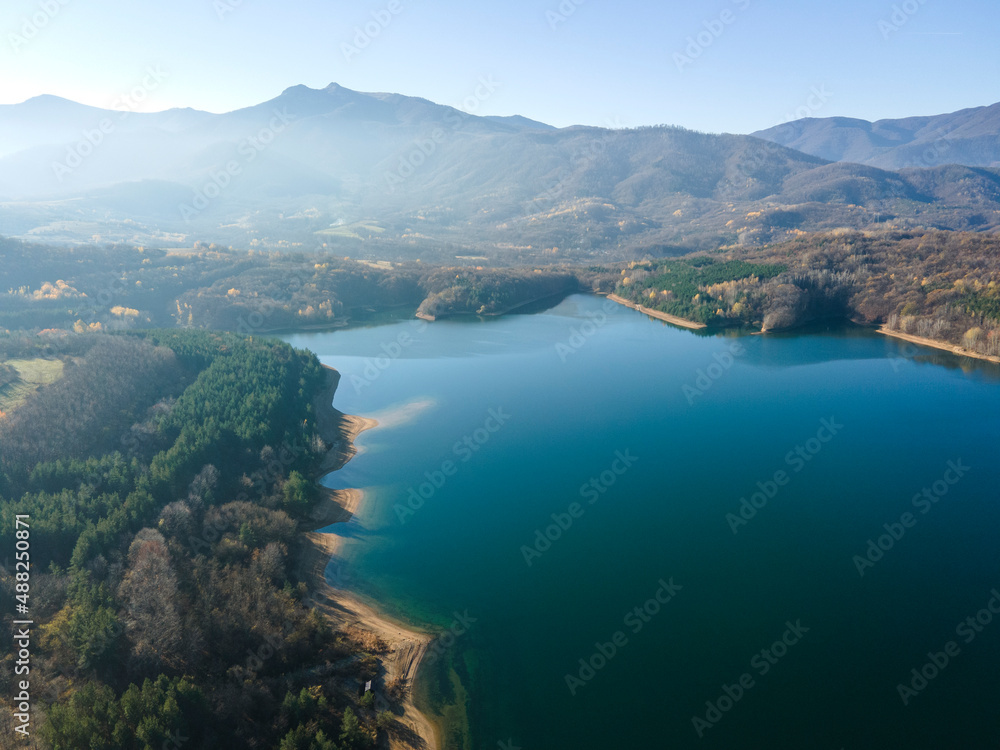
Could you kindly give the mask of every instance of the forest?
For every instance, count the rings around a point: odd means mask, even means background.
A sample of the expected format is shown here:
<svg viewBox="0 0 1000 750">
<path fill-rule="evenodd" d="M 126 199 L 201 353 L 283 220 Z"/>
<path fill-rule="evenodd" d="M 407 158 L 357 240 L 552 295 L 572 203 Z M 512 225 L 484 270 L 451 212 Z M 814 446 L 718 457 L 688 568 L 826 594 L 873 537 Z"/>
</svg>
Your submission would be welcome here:
<svg viewBox="0 0 1000 750">
<path fill-rule="evenodd" d="M 811 234 L 759 247 L 735 245 L 690 254 L 677 247 L 637 248 L 633 261 L 585 266 L 558 263 L 544 266 L 488 267 L 471 258 L 460 265 L 438 266 L 417 262 L 359 261 L 324 253 L 244 251 L 201 244 L 185 252 L 126 247 L 59 249 L 0 239 L 0 330 L 107 332 L 150 328 L 226 330 L 247 334 L 346 326 L 386 312 L 434 319 L 457 315 L 497 315 L 555 302 L 571 292 L 612 292 L 647 307 L 714 326 L 750 327 L 765 330 L 787 329 L 819 319 L 847 319 L 960 345 L 987 356 L 1000 354 L 1000 238 L 989 234 L 932 230 L 841 230 Z M 0 368 L 0 394 L 14 374 Z"/>
<path fill-rule="evenodd" d="M 240 747 L 285 750 L 354 750 L 371 747 L 395 728 L 396 704 L 376 706 L 358 687 L 379 675 L 379 647 L 334 630 L 311 606 L 295 540 L 310 526 L 317 498 L 312 479 L 330 447 L 318 431 L 314 400 L 328 379 L 315 356 L 261 335 L 276 330 L 344 327 L 383 314 L 437 319 L 459 315 L 492 316 L 551 305 L 570 293 L 615 293 L 635 303 L 711 326 L 780 331 L 821 319 L 848 320 L 956 344 L 983 355 L 1000 356 L 1000 237 L 927 229 L 865 231 L 840 229 L 759 246 L 732 245 L 689 253 L 675 247 L 637 248 L 631 261 L 582 266 L 560 263 L 497 268 L 471 257 L 452 265 L 356 260 L 321 252 L 258 252 L 199 244 L 184 252 L 120 246 L 60 249 L 0 239 L 0 536 L 13 539 L 16 515 L 30 515 L 32 572 L 29 597 L 36 628 L 32 682 L 40 748 L 164 748 L 182 736 L 184 748 Z M 0 611 L 5 619 L 0 691 L 14 692 L 12 621 L 18 587 L 9 558 L 0 572 Z M 11 733 L 12 713 L 0 708 L 0 731 Z"/>
<path fill-rule="evenodd" d="M 728 245 L 711 251 L 689 252 L 674 246 L 635 248 L 632 261 L 583 266 L 561 263 L 507 267 L 482 266 L 482 259 L 465 259 L 458 265 L 355 260 L 324 253 L 247 251 L 200 244 L 185 252 L 114 246 L 59 249 L 0 239 L 0 330 L 100 332 L 136 330 L 153 327 L 236 331 L 245 334 L 346 326 L 385 312 L 434 319 L 458 315 L 492 316 L 552 303 L 573 292 L 615 293 L 647 307 L 706 324 L 771 330 L 788 329 L 820 319 L 846 319 L 964 346 L 980 354 L 1000 355 L 1000 238 L 990 234 L 923 229 L 863 231 L 842 229 L 810 234 L 762 246 Z M 14 376 L 0 368 L 0 388 Z"/>
<path fill-rule="evenodd" d="M 541 299 L 577 291 L 580 273 L 563 267 L 489 269 L 467 262 L 454 268 L 414 262 L 358 261 L 323 253 L 294 253 L 245 251 L 200 244 L 186 251 L 151 250 L 139 247 L 114 246 L 61 249 L 0 239 L 0 330 L 60 328 L 80 332 L 165 327 L 198 328 L 252 333 L 311 328 L 333 328 L 364 319 L 374 312 L 397 309 L 411 315 L 422 305 L 436 316 L 456 314 L 498 314 Z"/>
<path fill-rule="evenodd" d="M 751 289 L 787 270 L 786 266 L 775 264 L 755 264 L 742 261 L 716 261 L 709 257 L 702 256 L 684 260 L 632 263 L 621 272 L 622 278 L 615 292 L 620 296 L 647 308 L 708 325 L 749 323 L 757 311 L 748 305 Z"/>
<path fill-rule="evenodd" d="M 874 232 L 842 231 L 798 237 L 794 240 L 754 249 L 723 249 L 711 255 L 699 254 L 671 261 L 654 260 L 631 262 L 622 271 L 616 292 L 627 299 L 655 309 L 713 325 L 747 326 L 763 330 L 788 329 L 822 319 L 852 320 L 863 325 L 884 325 L 889 329 L 961 346 L 982 355 L 1000 356 L 1000 238 L 981 234 L 937 231 L 880 233 Z"/>
<path fill-rule="evenodd" d="M 0 420 L 0 535 L 13 540 L 17 514 L 30 515 L 30 613 L 35 620 L 31 672 L 33 722 L 41 748 L 98 750 L 238 747 L 289 750 L 352 750 L 371 747 L 393 724 L 392 705 L 375 710 L 372 693 L 361 699 L 359 686 L 378 675 L 377 655 L 330 626 L 308 603 L 308 586 L 297 574 L 297 536 L 315 526 L 313 477 L 319 460 L 330 447 L 317 432 L 314 399 L 328 377 L 313 354 L 270 340 L 217 331 L 153 330 L 37 336 L 14 333 L 0 334 L 0 358 L 62 360 L 63 377 L 39 388 Z M 1 570 L 0 609 L 3 613 L 1 691 L 15 696 L 12 626 L 16 586 L 10 559 Z M 12 713 L 6 704 L 0 709 L 0 732 L 13 737 Z"/>
</svg>

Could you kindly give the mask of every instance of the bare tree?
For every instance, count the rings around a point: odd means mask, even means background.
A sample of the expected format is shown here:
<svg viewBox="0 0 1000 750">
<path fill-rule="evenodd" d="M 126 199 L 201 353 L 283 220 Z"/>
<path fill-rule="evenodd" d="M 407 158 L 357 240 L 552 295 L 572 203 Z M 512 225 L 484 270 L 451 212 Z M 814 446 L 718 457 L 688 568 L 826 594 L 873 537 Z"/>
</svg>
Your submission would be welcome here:
<svg viewBox="0 0 1000 750">
<path fill-rule="evenodd" d="M 124 605 L 124 620 L 132 651 L 132 659 L 138 672 L 156 674 L 168 667 L 178 667 L 182 636 L 181 620 L 176 605 L 178 589 L 177 578 L 172 568 L 168 551 L 163 537 L 157 530 L 143 529 L 136 536 L 129 549 L 129 565 L 117 592 Z"/>
</svg>

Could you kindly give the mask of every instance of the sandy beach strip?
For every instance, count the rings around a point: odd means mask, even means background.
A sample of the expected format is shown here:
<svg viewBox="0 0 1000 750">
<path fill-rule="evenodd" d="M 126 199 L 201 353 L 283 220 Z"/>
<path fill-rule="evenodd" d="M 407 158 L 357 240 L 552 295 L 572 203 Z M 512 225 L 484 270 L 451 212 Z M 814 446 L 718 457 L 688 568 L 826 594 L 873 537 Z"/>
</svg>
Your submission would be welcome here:
<svg viewBox="0 0 1000 750">
<path fill-rule="evenodd" d="M 885 335 L 928 347 L 946 351 L 958 355 L 988 361 L 994 363 L 1000 364 L 1000 357 L 984 355 L 960 346 L 937 340 L 912 335 L 888 329 L 883 326 L 878 329 L 878 332 Z"/>
<path fill-rule="evenodd" d="M 639 304 L 633 303 L 625 299 L 613 294 L 608 294 L 607 298 L 612 301 L 635 310 L 652 317 L 677 326 L 689 329 L 696 330 L 707 328 L 705 324 L 698 323 L 658 311 L 647 308 Z"/>
<path fill-rule="evenodd" d="M 391 732 L 389 746 L 394 750 L 436 750 L 439 746 L 435 724 L 416 708 L 413 699 L 413 684 L 420 662 L 433 639 L 430 635 L 395 622 L 347 590 L 335 588 L 326 581 L 325 571 L 330 560 L 340 552 L 344 539 L 341 535 L 314 530 L 303 534 L 300 577 L 312 585 L 311 604 L 326 617 L 334 628 L 368 634 L 386 643 L 386 652 L 380 656 L 385 672 L 385 685 L 397 681 L 406 688 L 402 716 L 396 716 L 404 730 Z M 326 475 L 343 467 L 357 452 L 353 442 L 363 431 L 379 426 L 379 421 L 345 414 L 333 407 L 333 399 L 341 376 L 335 369 L 326 366 L 327 382 L 314 403 L 318 431 L 325 442 L 332 447 L 321 463 L 315 479 L 317 483 Z M 334 490 L 320 485 L 321 498 L 313 514 L 320 527 L 349 522 L 364 500 L 364 492 L 359 489 Z"/>
</svg>

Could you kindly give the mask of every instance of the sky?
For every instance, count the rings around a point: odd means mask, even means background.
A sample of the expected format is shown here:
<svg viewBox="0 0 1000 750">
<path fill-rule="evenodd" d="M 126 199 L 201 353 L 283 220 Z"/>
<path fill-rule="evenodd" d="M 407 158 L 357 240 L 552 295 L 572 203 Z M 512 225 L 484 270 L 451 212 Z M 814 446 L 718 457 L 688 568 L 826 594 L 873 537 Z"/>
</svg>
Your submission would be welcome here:
<svg viewBox="0 0 1000 750">
<path fill-rule="evenodd" d="M 185 106 L 219 113 L 267 101 L 297 83 L 320 89 L 332 82 L 358 91 L 386 91 L 421 97 L 481 115 L 522 115 L 561 127 L 576 124 L 617 127 L 668 124 L 709 132 L 749 133 L 799 117 L 849 116 L 870 119 L 936 114 L 1000 102 L 1000 4 L 993 0 L 697 0 L 666 2 L 623 0 L 519 0 L 485 3 L 451 0 L 377 0 L 360 2 L 249 0 L 6 0 L 0 27 L 0 103 L 13 104 L 44 93 L 110 109 L 127 95 L 130 108 L 149 112 Z"/>
</svg>

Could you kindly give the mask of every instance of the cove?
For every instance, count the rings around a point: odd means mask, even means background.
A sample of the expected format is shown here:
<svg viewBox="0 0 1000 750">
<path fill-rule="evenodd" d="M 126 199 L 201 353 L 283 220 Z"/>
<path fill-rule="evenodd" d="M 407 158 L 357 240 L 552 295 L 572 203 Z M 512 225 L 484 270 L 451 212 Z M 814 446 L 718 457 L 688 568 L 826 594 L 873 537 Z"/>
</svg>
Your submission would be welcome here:
<svg viewBox="0 0 1000 750">
<path fill-rule="evenodd" d="M 362 452 L 327 483 L 365 489 L 365 502 L 344 531 L 351 538 L 326 573 L 402 619 L 431 625 L 442 634 L 423 665 L 418 694 L 442 717 L 447 748 L 925 748 L 990 746 L 1000 734 L 997 671 L 1000 661 L 1000 616 L 990 613 L 991 591 L 999 588 L 1000 368 L 838 324 L 766 337 L 682 330 L 595 297 L 576 295 L 545 311 L 490 320 L 396 321 L 363 328 L 282 336 L 294 346 L 310 349 L 343 374 L 335 406 L 381 422 L 357 441 Z"/>
</svg>

